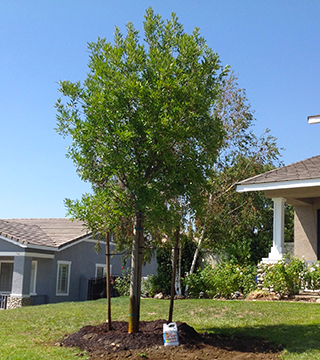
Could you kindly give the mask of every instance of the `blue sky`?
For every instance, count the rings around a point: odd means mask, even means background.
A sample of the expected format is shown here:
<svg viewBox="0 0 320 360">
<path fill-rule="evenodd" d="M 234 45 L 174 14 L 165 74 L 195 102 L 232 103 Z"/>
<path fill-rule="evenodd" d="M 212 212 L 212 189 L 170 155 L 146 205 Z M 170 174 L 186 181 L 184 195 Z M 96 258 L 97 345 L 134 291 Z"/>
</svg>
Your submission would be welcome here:
<svg viewBox="0 0 320 360">
<path fill-rule="evenodd" d="M 130 0 L 56 0 L 52 1 L 34 0 L 1 0 L 0 5 L 0 121 L 1 127 L 0 150 L 1 154 L 0 199 L 0 218 L 64 217 L 66 213 L 63 202 L 64 198 L 78 198 L 90 189 L 89 185 L 81 182 L 71 161 L 65 157 L 65 149 L 68 143 L 55 133 L 56 115 L 54 104 L 59 97 L 57 81 L 62 80 L 81 81 L 86 77 L 88 59 L 87 42 L 96 41 L 98 36 L 112 41 L 115 24 L 123 30 L 128 21 L 132 21 L 137 29 L 141 29 L 145 9 L 151 6 L 165 18 L 169 18 L 172 11 L 176 13 L 188 33 L 198 26 L 209 46 L 219 53 L 222 64 L 229 64 L 239 77 L 239 85 L 245 89 L 256 118 L 255 133 L 260 136 L 267 127 L 278 140 L 278 146 L 285 149 L 282 160 L 287 164 L 320 154 L 318 141 L 320 132 L 320 125 L 308 125 L 307 115 L 320 114 L 320 73 L 319 69 L 320 49 L 320 0 L 165 0 L 160 1 Z"/>
</svg>

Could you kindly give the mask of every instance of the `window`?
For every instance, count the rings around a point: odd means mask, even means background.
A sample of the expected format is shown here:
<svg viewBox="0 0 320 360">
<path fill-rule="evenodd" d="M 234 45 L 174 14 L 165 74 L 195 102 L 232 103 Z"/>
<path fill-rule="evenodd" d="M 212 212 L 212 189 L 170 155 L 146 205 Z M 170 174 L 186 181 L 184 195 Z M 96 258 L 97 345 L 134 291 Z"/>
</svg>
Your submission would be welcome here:
<svg viewBox="0 0 320 360">
<path fill-rule="evenodd" d="M 95 275 L 96 278 L 101 278 L 106 277 L 106 265 L 104 264 L 96 264 L 96 268 Z M 110 275 L 112 272 L 112 265 L 110 265 Z"/>
<path fill-rule="evenodd" d="M 5 292 L 11 292 L 12 285 L 13 269 L 13 265 L 14 265 L 13 261 L 5 261 L 0 263 L 0 291 Z"/>
<path fill-rule="evenodd" d="M 71 262 L 59 261 L 58 262 L 57 284 L 56 295 L 69 295 L 70 274 Z"/>
<path fill-rule="evenodd" d="M 33 260 L 35 261 L 32 261 L 31 275 L 30 280 L 30 295 L 36 295 L 36 285 L 37 267 L 37 261 Z"/>
</svg>

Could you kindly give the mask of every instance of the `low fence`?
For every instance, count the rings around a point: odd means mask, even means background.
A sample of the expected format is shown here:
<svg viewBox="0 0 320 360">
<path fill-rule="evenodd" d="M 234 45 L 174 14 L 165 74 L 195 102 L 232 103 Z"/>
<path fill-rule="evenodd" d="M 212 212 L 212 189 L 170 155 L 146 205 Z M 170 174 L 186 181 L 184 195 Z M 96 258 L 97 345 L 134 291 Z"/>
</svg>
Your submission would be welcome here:
<svg viewBox="0 0 320 360">
<path fill-rule="evenodd" d="M 95 300 L 106 297 L 106 277 L 102 278 L 93 278 L 88 280 L 88 291 L 87 300 Z M 111 281 L 110 283 L 110 296 L 113 297 L 118 297 L 119 295 L 118 291 L 113 287 L 113 285 Z"/>
<path fill-rule="evenodd" d="M 45 295 L 33 295 L 31 296 L 32 300 L 32 305 L 40 305 L 47 304 L 47 296 Z"/>
<path fill-rule="evenodd" d="M 7 300 L 10 295 L 8 294 L 1 294 L 0 297 L 0 309 L 7 309 Z"/>
</svg>

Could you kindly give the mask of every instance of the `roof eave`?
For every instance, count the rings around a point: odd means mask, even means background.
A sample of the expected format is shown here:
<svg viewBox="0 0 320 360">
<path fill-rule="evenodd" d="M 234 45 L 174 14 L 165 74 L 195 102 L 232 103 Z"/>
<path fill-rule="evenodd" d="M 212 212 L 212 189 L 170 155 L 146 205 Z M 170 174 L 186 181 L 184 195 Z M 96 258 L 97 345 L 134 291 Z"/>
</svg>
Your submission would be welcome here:
<svg viewBox="0 0 320 360">
<path fill-rule="evenodd" d="M 313 187 L 320 186 L 320 178 L 315 179 L 295 180 L 291 181 L 273 182 L 272 182 L 252 184 L 238 184 L 236 187 L 236 191 L 239 192 L 260 191 L 275 190 L 289 189 L 309 187 Z"/>
</svg>

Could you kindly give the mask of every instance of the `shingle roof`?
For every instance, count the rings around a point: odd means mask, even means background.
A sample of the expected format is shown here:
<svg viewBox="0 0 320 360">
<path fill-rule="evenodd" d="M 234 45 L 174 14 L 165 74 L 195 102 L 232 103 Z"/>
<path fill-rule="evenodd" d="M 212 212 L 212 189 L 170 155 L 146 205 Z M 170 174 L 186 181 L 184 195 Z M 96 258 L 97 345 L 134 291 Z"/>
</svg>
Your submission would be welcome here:
<svg viewBox="0 0 320 360">
<path fill-rule="evenodd" d="M 290 181 L 307 180 L 320 179 L 320 155 L 314 157 L 294 163 L 293 164 L 278 168 L 256 176 L 249 178 L 238 183 L 238 185 L 263 184 L 268 183 Z"/>
<path fill-rule="evenodd" d="M 26 245 L 30 244 L 35 245 L 57 248 L 89 234 L 80 221 L 72 221 L 67 218 L 50 218 L 48 219 L 0 219 L 0 235 Z"/>
</svg>

